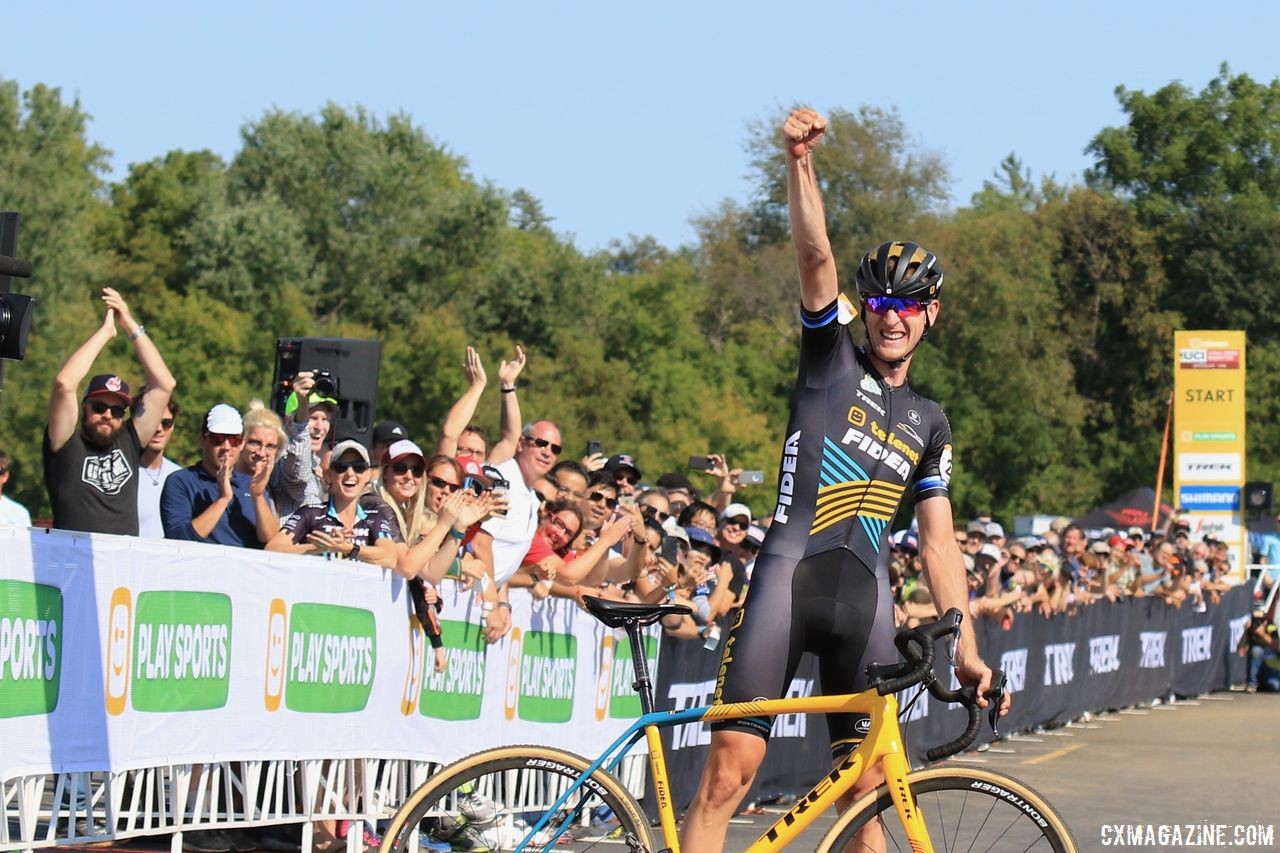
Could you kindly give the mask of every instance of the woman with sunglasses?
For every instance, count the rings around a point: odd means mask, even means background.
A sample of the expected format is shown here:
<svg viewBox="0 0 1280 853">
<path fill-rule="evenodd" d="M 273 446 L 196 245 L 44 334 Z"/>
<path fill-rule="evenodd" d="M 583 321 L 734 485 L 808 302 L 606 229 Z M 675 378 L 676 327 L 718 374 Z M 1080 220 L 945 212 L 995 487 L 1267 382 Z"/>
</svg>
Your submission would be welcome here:
<svg viewBox="0 0 1280 853">
<path fill-rule="evenodd" d="M 866 663 L 898 659 L 893 643 L 893 607 L 887 568 L 886 530 L 909 488 L 913 492 L 930 587 L 940 608 L 966 608 L 968 596 L 962 558 L 954 538 L 949 486 L 952 453 L 950 425 L 938 404 L 913 392 L 906 379 L 913 354 L 939 316 L 943 275 L 936 257 L 915 242 L 888 241 L 864 255 L 854 275 L 860 305 L 842 313 L 836 258 L 828 235 L 814 153 L 828 120 L 803 107 L 788 114 L 781 135 L 787 172 L 789 217 L 800 273 L 800 365 L 782 444 L 778 501 L 757 561 L 749 593 L 731 634 L 733 656 L 726 656 L 719 673 L 715 701 L 729 703 L 783 695 L 805 650 L 820 656 L 825 694 L 855 693 L 867 689 Z M 770 731 L 768 723 L 748 719 L 714 724 L 706 771 L 682 827 L 681 846 L 691 853 L 723 849 L 727 825 L 763 760 Z M 992 672 L 981 659 L 970 620 L 963 621 L 955 655 L 958 679 L 986 693 Z M 827 718 L 834 760 L 842 761 L 862 740 L 867 715 L 834 713 Z M 861 796 L 882 782 L 881 773 L 863 775 L 851 796 Z M 858 346 L 847 324 L 860 315 L 867 345 Z M 884 849 L 874 825 L 858 839 L 872 849 Z"/>
<path fill-rule="evenodd" d="M 478 561 L 462 552 L 475 531 L 475 526 L 489 514 L 491 507 L 489 494 L 478 495 L 470 489 L 464 489 L 465 476 L 462 467 L 454 458 L 439 454 L 424 462 L 421 451 L 411 441 L 401 441 L 391 445 L 383 469 L 383 496 L 401 517 L 406 546 L 397 562 L 397 571 L 405 577 L 422 579 L 435 585 L 445 577 L 472 578 L 487 577 Z M 496 598 L 482 582 L 485 600 L 496 602 Z"/>
<path fill-rule="evenodd" d="M 399 535 L 391 516 L 378 507 L 366 509 L 358 503 L 373 475 L 367 449 L 357 440 L 344 440 L 335 445 L 324 478 L 330 499 L 326 502 L 305 505 L 284 519 L 281 530 L 265 545 L 267 550 L 291 553 L 321 555 L 328 559 L 349 559 L 394 568 L 397 564 Z"/>
</svg>

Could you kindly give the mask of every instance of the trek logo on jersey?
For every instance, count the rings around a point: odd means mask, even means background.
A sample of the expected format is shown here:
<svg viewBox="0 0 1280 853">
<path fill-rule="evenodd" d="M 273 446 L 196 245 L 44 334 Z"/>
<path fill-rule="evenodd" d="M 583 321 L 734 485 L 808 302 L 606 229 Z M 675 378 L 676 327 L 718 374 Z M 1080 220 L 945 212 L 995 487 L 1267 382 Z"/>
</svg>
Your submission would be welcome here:
<svg viewBox="0 0 1280 853">
<path fill-rule="evenodd" d="M 292 606 L 288 622 L 289 642 L 285 705 L 291 711 L 315 713 L 346 713 L 364 710 L 367 705 L 376 671 L 377 655 L 376 625 L 373 613 L 367 609 L 316 603 L 297 603 Z"/>
<path fill-rule="evenodd" d="M 1212 638 L 1213 630 L 1212 625 L 1184 629 L 1181 633 L 1182 639 L 1182 656 L 1181 661 L 1184 665 L 1212 660 Z"/>
<path fill-rule="evenodd" d="M 634 687 L 636 676 L 631 647 L 630 639 L 621 639 L 613 644 L 613 651 L 611 673 L 611 688 L 608 706 L 608 714 L 610 718 L 632 720 L 641 716 L 642 712 L 639 696 Z M 656 666 L 657 656 L 657 637 L 646 635 L 643 639 L 644 654 L 652 673 Z"/>
<path fill-rule="evenodd" d="M 440 620 L 447 665 L 443 673 L 435 672 L 433 654 L 424 654 L 421 697 L 418 704 L 420 714 L 425 717 L 449 721 L 472 720 L 479 719 L 483 703 L 486 672 L 486 644 L 481 625 L 466 621 Z"/>
<path fill-rule="evenodd" d="M 786 439 L 781 466 L 782 471 L 779 483 L 778 501 L 774 515 L 774 521 L 781 524 L 786 524 L 789 519 L 786 509 L 792 505 L 795 486 L 795 475 L 798 465 L 799 444 L 802 431 L 798 430 Z"/>
<path fill-rule="evenodd" d="M 1105 674 L 1118 671 L 1121 665 L 1120 656 L 1120 634 L 1095 637 L 1089 639 L 1089 650 L 1090 670 L 1092 674 Z"/>
<path fill-rule="evenodd" d="M 0 581 L 0 718 L 52 713 L 58 704 L 62 656 L 63 600 L 61 591 L 55 586 L 21 581 Z"/>
<path fill-rule="evenodd" d="M 877 402 L 865 394 L 860 390 L 855 390 L 855 394 L 858 399 L 872 410 L 876 412 L 882 417 L 888 417 L 885 409 Z"/>
<path fill-rule="evenodd" d="M 146 712 L 172 712 L 215 709 L 226 706 L 229 690 L 232 637 L 232 607 L 230 597 L 221 593 L 176 590 L 145 591 L 138 595 L 134 615 L 131 675 L 131 705 L 134 710 Z"/>
<path fill-rule="evenodd" d="M 861 380 L 859 387 L 865 392 L 879 396 L 882 394 L 879 384 L 868 374 L 864 374 Z"/>
<path fill-rule="evenodd" d="M 1072 642 L 1046 644 L 1044 648 L 1045 657 L 1044 686 L 1056 686 L 1070 684 L 1074 677 L 1073 657 L 1076 643 Z"/>
<path fill-rule="evenodd" d="M 117 495 L 133 475 L 133 469 L 123 451 L 117 448 L 105 455 L 85 457 L 82 467 L 82 481 L 106 495 Z"/>
<path fill-rule="evenodd" d="M 1011 694 L 1020 692 L 1025 688 L 1028 657 L 1028 649 L 1023 648 L 1009 650 L 1002 654 L 1000 661 L 999 668 L 1005 672 L 1007 680 L 1006 685 Z"/>
<path fill-rule="evenodd" d="M 873 460 L 882 461 L 885 466 L 895 471 L 905 483 L 911 475 L 912 465 L 919 462 L 920 453 L 892 434 L 888 434 L 873 421 L 868 432 L 849 427 L 841 440 L 842 444 L 856 446 L 859 451 Z"/>
<path fill-rule="evenodd" d="M 577 639 L 574 635 L 540 631 L 527 631 L 523 637 L 519 681 L 519 697 L 517 703 L 517 712 L 520 719 L 533 722 L 562 723 L 572 719 L 577 669 Z"/>
<path fill-rule="evenodd" d="M 1165 649 L 1167 633 L 1163 631 L 1148 631 L 1139 633 L 1139 638 L 1141 650 L 1139 668 L 1150 669 L 1165 669 Z"/>
</svg>

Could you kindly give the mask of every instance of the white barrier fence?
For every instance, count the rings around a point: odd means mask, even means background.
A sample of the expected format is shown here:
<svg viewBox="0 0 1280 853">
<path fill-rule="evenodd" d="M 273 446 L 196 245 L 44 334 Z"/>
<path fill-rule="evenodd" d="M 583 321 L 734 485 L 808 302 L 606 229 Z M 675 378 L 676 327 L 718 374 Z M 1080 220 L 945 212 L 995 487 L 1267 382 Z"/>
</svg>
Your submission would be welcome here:
<svg viewBox="0 0 1280 853">
<path fill-rule="evenodd" d="M 639 714 L 628 645 L 569 601 L 512 594 L 514 630 L 500 643 L 486 646 L 471 594 L 446 583 L 443 614 L 448 667 L 440 674 L 411 610 L 406 584 L 392 573 L 362 564 L 167 541 L 0 528 L 0 806 L 0 851 L 45 846 L 85 835 L 123 837 L 200 828 L 309 821 L 322 818 L 375 819 L 397 804 L 434 766 L 491 745 L 527 742 L 555 745 L 589 756 L 600 751 Z"/>
</svg>

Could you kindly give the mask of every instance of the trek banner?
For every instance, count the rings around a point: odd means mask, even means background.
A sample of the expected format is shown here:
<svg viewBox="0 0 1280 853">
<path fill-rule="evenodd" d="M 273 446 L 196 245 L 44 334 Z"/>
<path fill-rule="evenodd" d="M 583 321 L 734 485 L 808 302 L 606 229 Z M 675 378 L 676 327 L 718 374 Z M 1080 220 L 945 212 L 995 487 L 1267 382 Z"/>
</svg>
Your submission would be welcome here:
<svg viewBox="0 0 1280 853">
<path fill-rule="evenodd" d="M 150 766 L 246 759 L 370 757 L 449 761 L 489 746 L 539 742 L 589 754 L 603 750 L 639 712 L 628 644 L 568 599 L 535 600 L 523 590 L 511 591 L 513 629 L 498 643 L 486 643 L 481 611 L 471 592 L 448 580 L 442 584 L 445 667 L 440 671 L 409 603 L 406 584 L 396 573 L 367 564 L 191 543 L 0 527 L 0 779 L 62 771 L 121 770 Z M 657 660 L 657 633 L 647 637 L 649 658 Z"/>
</svg>

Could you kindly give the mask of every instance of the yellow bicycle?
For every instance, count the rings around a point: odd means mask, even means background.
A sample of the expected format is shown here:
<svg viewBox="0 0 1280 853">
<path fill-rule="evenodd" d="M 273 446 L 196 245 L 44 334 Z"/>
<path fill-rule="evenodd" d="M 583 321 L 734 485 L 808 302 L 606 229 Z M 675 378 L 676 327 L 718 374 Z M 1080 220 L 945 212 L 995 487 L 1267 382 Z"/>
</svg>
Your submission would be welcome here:
<svg viewBox="0 0 1280 853">
<path fill-rule="evenodd" d="M 723 704 L 676 711 L 656 711 L 640 630 L 667 615 L 690 612 L 680 604 L 639 605 L 585 598 L 586 608 L 605 624 L 628 632 L 643 715 L 595 760 L 536 744 L 487 749 L 442 768 L 411 794 L 396 813 L 383 836 L 382 853 L 430 848 L 458 850 L 587 850 L 597 844 L 642 853 L 679 853 L 675 814 L 659 729 L 699 721 L 805 713 L 865 713 L 871 715 L 871 729 L 862 743 L 803 796 L 747 849 L 752 853 L 782 850 L 851 788 L 867 767 L 881 766 L 886 782 L 844 811 L 818 843 L 818 851 L 854 850 L 859 830 L 881 816 L 889 850 L 1073 851 L 1077 848 L 1064 822 L 1040 795 L 1016 779 L 991 771 L 945 766 L 911 772 L 899 726 L 897 693 L 919 684 L 942 701 L 963 703 L 971 714 L 967 731 L 950 743 L 926 752 L 929 762 L 963 750 L 975 740 L 983 724 L 973 689 L 949 690 L 933 674 L 936 641 L 957 636 L 961 613 L 953 609 L 936 622 L 899 632 L 894 641 L 905 660 L 892 666 L 869 666 L 872 688 L 860 693 Z M 641 806 L 616 776 L 621 760 L 644 737 L 662 838 L 659 844 Z"/>
</svg>

